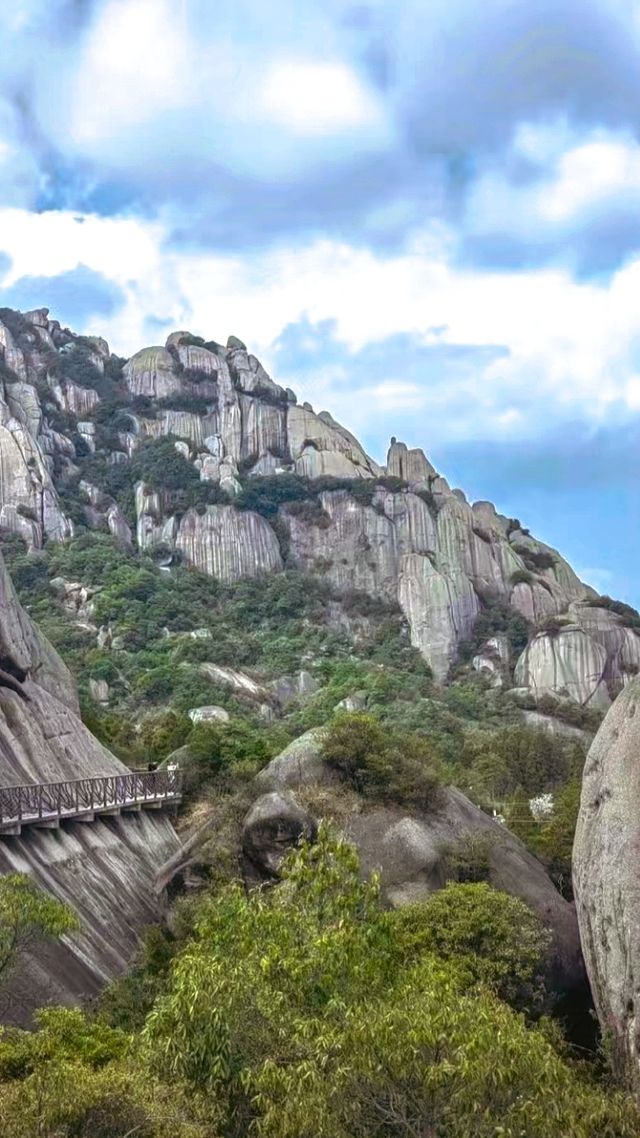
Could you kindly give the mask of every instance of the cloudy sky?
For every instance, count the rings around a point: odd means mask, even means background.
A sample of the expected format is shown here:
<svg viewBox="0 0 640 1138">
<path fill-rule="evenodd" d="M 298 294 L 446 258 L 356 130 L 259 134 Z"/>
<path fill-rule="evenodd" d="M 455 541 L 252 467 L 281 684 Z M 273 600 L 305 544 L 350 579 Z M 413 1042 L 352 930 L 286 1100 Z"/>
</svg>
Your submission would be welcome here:
<svg viewBox="0 0 640 1138">
<path fill-rule="evenodd" d="M 436 465 L 472 498 L 490 498 L 564 553 L 596 588 L 640 604 L 640 175 L 640 1 L 624 0 L 261 0 L 18 0 L 0 10 L 0 304 L 24 309 L 44 305 L 76 331 L 102 333 L 123 356 L 182 327 L 217 340 L 239 334 L 279 380 L 353 429 L 381 461 L 391 434 L 424 448 Z"/>
</svg>

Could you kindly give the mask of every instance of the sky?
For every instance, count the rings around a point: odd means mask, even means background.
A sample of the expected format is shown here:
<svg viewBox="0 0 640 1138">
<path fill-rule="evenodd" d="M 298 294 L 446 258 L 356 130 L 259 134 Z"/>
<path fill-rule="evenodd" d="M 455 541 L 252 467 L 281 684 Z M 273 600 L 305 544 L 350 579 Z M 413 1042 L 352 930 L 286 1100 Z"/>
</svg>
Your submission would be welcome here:
<svg viewBox="0 0 640 1138">
<path fill-rule="evenodd" d="M 0 306 L 43 307 L 78 332 L 102 334 L 123 357 L 182 328 L 219 341 L 239 335 L 277 380 L 354 430 L 377 461 L 384 461 L 390 435 L 422 448 L 442 473 L 472 499 L 488 499 L 561 551 L 597 590 L 640 605 L 640 119 L 640 0 L 322 0 L 19 0 L 0 7 Z"/>
</svg>

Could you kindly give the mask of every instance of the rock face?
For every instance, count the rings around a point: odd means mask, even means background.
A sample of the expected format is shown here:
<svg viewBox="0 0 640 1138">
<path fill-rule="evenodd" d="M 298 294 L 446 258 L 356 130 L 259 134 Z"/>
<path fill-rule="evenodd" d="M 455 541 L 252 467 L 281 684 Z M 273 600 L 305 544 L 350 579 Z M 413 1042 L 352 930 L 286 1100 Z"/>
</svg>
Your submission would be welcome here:
<svg viewBox="0 0 640 1138">
<path fill-rule="evenodd" d="M 582 705 L 597 707 L 609 707 L 610 699 L 605 680 L 608 656 L 605 648 L 585 632 L 577 625 L 568 625 L 553 634 L 543 632 L 534 637 L 518 661 L 515 670 L 515 681 L 518 686 L 539 689 L 548 689 L 568 696 Z"/>
<path fill-rule="evenodd" d="M 73 906 L 81 922 L 80 932 L 55 945 L 43 945 L 24 956 L 9 983 L 9 1004 L 5 1017 L 12 1022 L 27 1022 L 33 1009 L 48 1002 L 73 1003 L 90 996 L 125 969 L 137 947 L 142 929 L 156 916 L 155 868 L 179 847 L 178 839 L 168 818 L 156 813 L 101 820 L 90 824 L 64 823 L 58 831 L 25 828 L 20 837 L 0 837 L 0 872 L 25 872 L 44 888 Z M 128 769 L 91 735 L 80 719 L 76 691 L 68 670 L 19 605 L 0 557 L 0 785 L 7 786 L 124 773 Z"/>
<path fill-rule="evenodd" d="M 187 562 L 225 582 L 232 582 L 244 577 L 251 577 L 283 569 L 277 538 L 267 523 L 260 515 L 249 512 L 243 513 L 226 506 L 210 506 L 202 516 L 194 510 L 188 511 L 180 522 L 174 545 L 184 556 Z"/>
<path fill-rule="evenodd" d="M 259 772 L 255 779 L 255 786 L 264 791 L 275 791 L 309 785 L 328 784 L 336 780 L 322 758 L 322 743 L 324 732 L 322 728 L 313 728 L 295 740 Z"/>
<path fill-rule="evenodd" d="M 515 836 L 476 807 L 458 790 L 450 788 L 443 792 L 437 810 L 418 817 L 404 816 L 400 810 L 381 809 L 354 817 L 346 829 L 346 836 L 358 846 L 363 873 L 380 872 L 383 895 L 394 908 L 424 899 L 431 893 L 444 885 L 447 855 L 467 839 L 485 840 L 489 859 L 489 881 L 496 888 L 520 898 L 534 911 L 553 936 L 552 958 L 550 964 L 553 986 L 559 992 L 579 987 L 584 979 L 575 909 L 556 890 L 542 866 Z"/>
<path fill-rule="evenodd" d="M 163 345 L 144 347 L 127 361 L 119 361 L 99 337 L 75 337 L 41 309 L 25 314 L 6 314 L 0 326 L 0 527 L 19 533 L 33 549 L 48 539 L 65 540 L 74 530 L 61 501 L 77 521 L 110 532 L 124 548 L 161 549 L 166 570 L 180 560 L 226 583 L 292 568 L 324 575 L 339 594 L 361 592 L 404 611 L 412 641 L 442 682 L 455 662 L 460 644 L 471 637 L 478 614 L 497 603 L 521 614 L 531 625 L 532 640 L 519 662 L 511 658 L 510 646 L 484 644 L 473 665 L 494 683 L 508 685 L 517 662 L 517 685 L 566 693 L 577 702 L 603 708 L 640 668 L 640 637 L 623 615 L 593 604 L 596 598 L 558 553 L 483 500 L 472 505 L 438 473 L 423 452 L 393 438 L 384 467 L 368 456 L 356 438 L 328 413 L 297 402 L 295 393 L 277 384 L 239 338 L 229 337 L 226 347 L 179 329 Z M 191 488 L 141 480 L 135 488 L 135 519 L 123 512 L 124 498 L 118 502 L 81 475 L 85 456 L 125 470 L 146 442 L 170 437 L 190 470 Z M 310 494 L 307 502 L 274 493 L 275 507 L 257 512 L 238 499 L 250 478 L 304 480 Z M 545 624 L 558 616 L 564 627 L 557 637 Z M 193 482 L 204 486 L 194 505 Z M 69 485 L 77 487 L 77 502 L 70 502 Z"/>
<path fill-rule="evenodd" d="M 0 838 L 0 873 L 18 872 L 30 874 L 39 885 L 70 905 L 80 920 L 80 931 L 64 938 L 63 942 L 37 945 L 23 953 L 4 993 L 2 1020 L 11 1024 L 27 1024 L 34 1010 L 47 1004 L 76 1004 L 96 996 L 104 986 L 126 970 L 140 945 L 140 937 L 146 926 L 158 920 L 159 908 L 156 887 L 156 869 L 180 848 L 169 818 L 145 812 L 91 823 L 66 823 L 57 831 L 24 830 L 20 837 Z"/>
<path fill-rule="evenodd" d="M 640 679 L 633 679 L 610 708 L 590 748 L 584 770 L 582 796 L 574 846 L 574 886 L 583 951 L 597 1012 L 603 1029 L 612 1041 L 614 1060 L 618 1074 L 640 1094 L 640 890 L 638 868 L 640 838 Z"/>
</svg>

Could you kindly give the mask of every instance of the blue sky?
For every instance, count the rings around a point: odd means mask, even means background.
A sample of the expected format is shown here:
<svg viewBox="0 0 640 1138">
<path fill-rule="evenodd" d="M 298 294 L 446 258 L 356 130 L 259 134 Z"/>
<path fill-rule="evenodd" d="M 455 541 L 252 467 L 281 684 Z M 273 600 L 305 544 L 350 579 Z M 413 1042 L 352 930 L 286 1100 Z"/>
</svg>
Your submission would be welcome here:
<svg viewBox="0 0 640 1138">
<path fill-rule="evenodd" d="M 640 441 L 640 3 L 632 0 L 339 0 L 147 0 L 22 0 L 0 15 L 0 305 L 43 306 L 78 331 L 103 333 L 123 356 L 182 327 L 222 341 L 230 332 L 243 337 L 278 379 L 353 429 L 380 460 L 391 434 L 423 447 L 437 466 L 473 498 L 488 498 L 560 549 L 595 587 L 638 604 Z"/>
</svg>

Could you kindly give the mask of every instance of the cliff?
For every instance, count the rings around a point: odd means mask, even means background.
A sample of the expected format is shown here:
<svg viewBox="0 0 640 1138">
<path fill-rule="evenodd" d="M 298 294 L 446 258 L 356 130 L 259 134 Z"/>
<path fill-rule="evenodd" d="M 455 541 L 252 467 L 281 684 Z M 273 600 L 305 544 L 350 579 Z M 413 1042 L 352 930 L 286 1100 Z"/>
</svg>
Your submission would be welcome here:
<svg viewBox="0 0 640 1138">
<path fill-rule="evenodd" d="M 239 339 L 231 336 L 226 346 L 178 331 L 163 346 L 145 347 L 126 362 L 112 355 L 104 339 L 75 336 L 41 310 L 25 314 L 0 312 L 0 525 L 21 535 L 32 549 L 69 536 L 79 521 L 163 557 L 168 568 L 177 559 L 227 583 L 292 567 L 323 574 L 338 592 L 360 591 L 402 607 L 413 643 L 429 663 L 437 680 L 444 680 L 482 612 L 498 604 L 527 619 L 530 642 L 496 666 L 496 644 L 477 645 L 473 665 L 499 682 L 511 682 L 537 700 L 552 695 L 603 710 L 640 666 L 640 636 L 623 605 L 617 612 L 579 579 L 559 553 L 533 537 L 517 520 L 501 516 L 489 502 L 468 503 L 461 490 L 453 490 L 421 451 L 392 440 L 384 468 L 329 414 L 297 403 L 295 393 L 278 385 Z M 169 475 L 167 455 L 152 469 L 148 458 L 163 439 L 183 466 Z M 272 509 L 250 508 L 252 490 L 262 480 L 274 497 Z"/>
<path fill-rule="evenodd" d="M 167 816 L 140 814 L 87 823 L 66 823 L 58 830 L 40 830 L 27 826 L 20 836 L 0 838 L 0 873 L 17 872 L 30 874 L 42 887 L 69 904 L 79 916 L 80 930 L 57 944 L 36 946 L 24 953 L 3 994 L 3 1020 L 16 1023 L 27 1022 L 32 1011 L 45 1003 L 73 1003 L 93 995 L 127 967 L 136 950 L 142 930 L 158 916 L 155 877 L 158 864 L 177 850 L 179 842 Z M 19 605 L 0 556 L 0 785 L 7 786 L 123 773 L 128 769 L 96 740 L 80 719 L 75 685 L 66 666 Z"/>
</svg>

